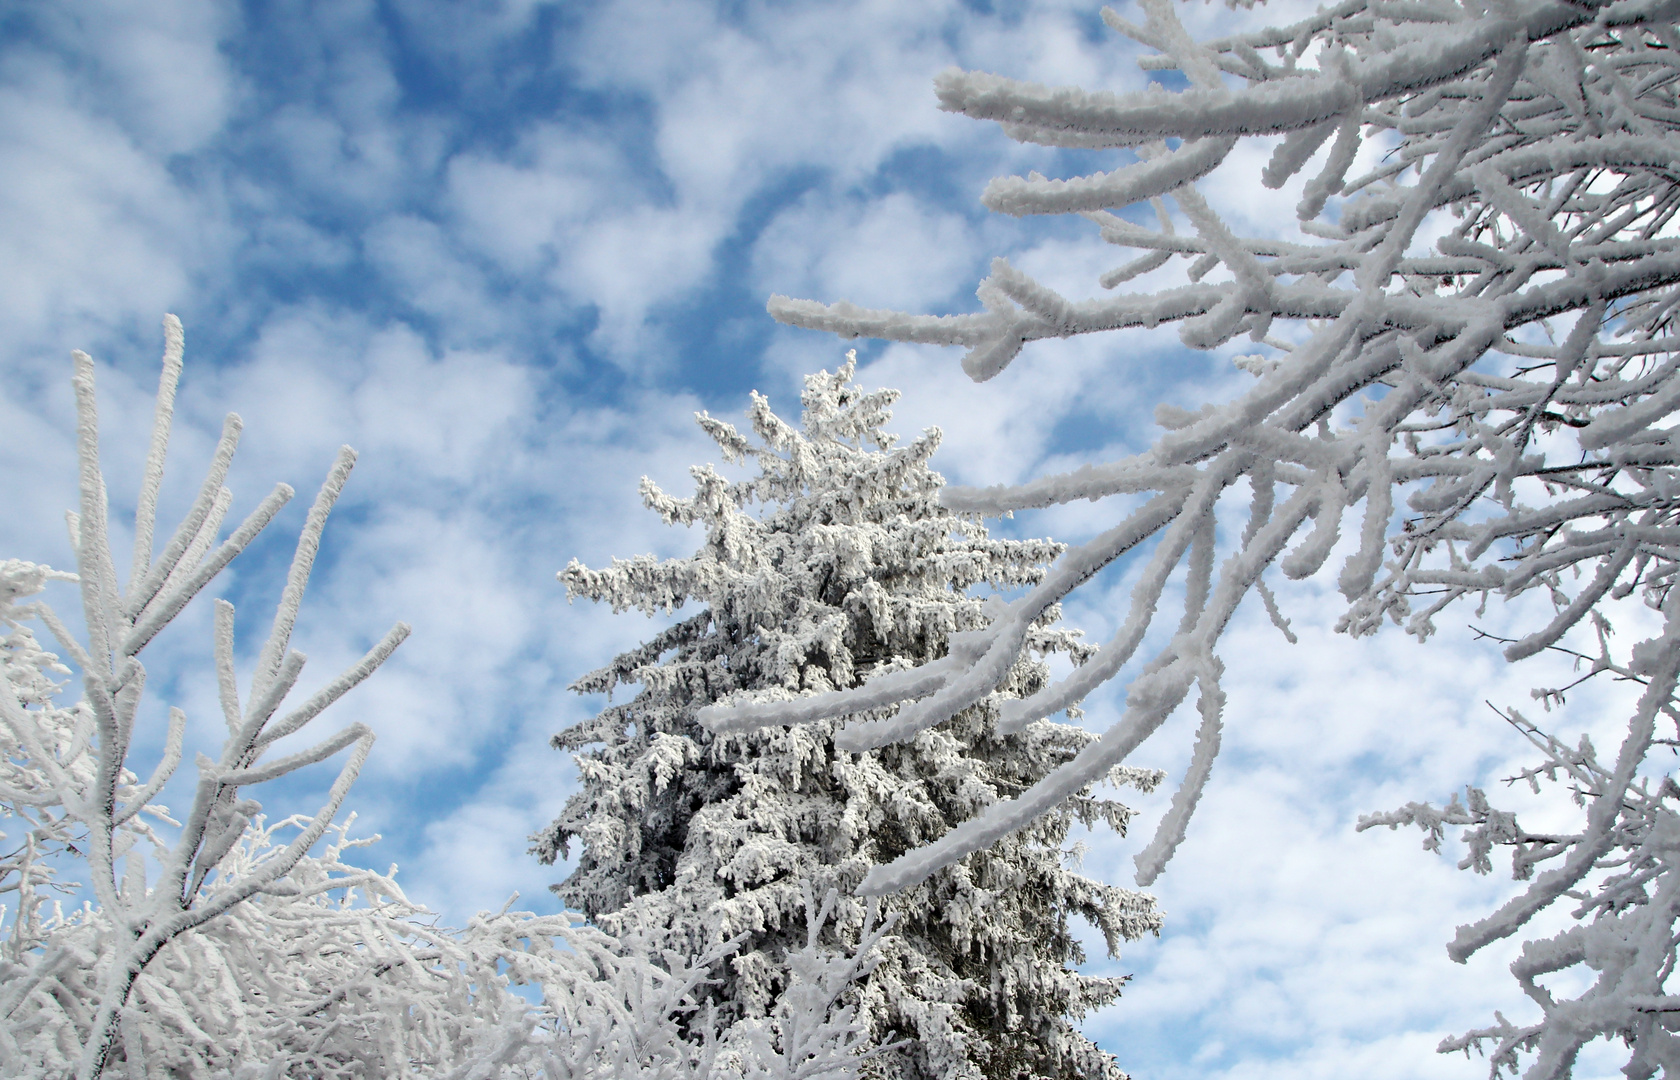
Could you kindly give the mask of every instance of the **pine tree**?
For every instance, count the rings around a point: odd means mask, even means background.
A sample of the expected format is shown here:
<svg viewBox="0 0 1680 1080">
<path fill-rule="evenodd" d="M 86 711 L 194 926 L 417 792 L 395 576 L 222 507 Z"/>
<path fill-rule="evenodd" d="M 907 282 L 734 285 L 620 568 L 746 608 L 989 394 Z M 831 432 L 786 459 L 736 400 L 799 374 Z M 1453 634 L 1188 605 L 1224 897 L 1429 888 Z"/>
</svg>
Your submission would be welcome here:
<svg viewBox="0 0 1680 1080">
<path fill-rule="evenodd" d="M 712 997 L 725 1018 L 752 1018 L 769 1012 L 788 980 L 786 956 L 800 944 L 802 881 L 847 897 L 837 922 L 842 937 L 864 922 L 864 902 L 850 895 L 871 864 L 886 862 L 1036 782 L 1094 738 L 1077 726 L 1044 720 L 1006 737 L 995 732 L 996 700 L 1030 694 L 1045 684 L 1050 653 L 1083 661 L 1091 650 L 1050 611 L 1033 628 L 1029 650 L 991 697 L 911 741 L 857 754 L 835 747 L 836 722 L 714 735 L 695 718 L 704 705 L 747 697 L 773 700 L 852 687 L 944 656 L 957 636 L 985 627 L 989 609 L 970 589 L 1006 590 L 1034 584 L 1063 547 L 1045 540 L 999 540 L 938 504 L 942 478 L 927 465 L 940 440 L 935 428 L 902 448 L 884 430 L 896 391 L 861 392 L 851 357 L 841 369 L 805 380 L 803 431 L 788 425 L 754 392 L 749 415 L 760 445 L 704 412 L 697 419 L 731 462 L 755 464 L 756 475 L 733 482 L 708 465 L 694 468 L 695 495 L 678 500 L 644 478 L 643 501 L 669 524 L 704 524 L 706 541 L 694 556 L 662 562 L 643 555 L 594 571 L 574 560 L 560 575 L 570 594 L 660 616 L 692 602 L 705 607 L 572 685 L 584 694 L 640 684 L 635 697 L 555 736 L 554 746 L 576 752 L 582 786 L 533 849 L 549 863 L 580 842 L 580 860 L 556 892 L 610 931 L 639 926 L 675 931 L 697 950 L 742 934 L 746 939 Z M 1078 914 L 1100 930 L 1110 950 L 1161 925 L 1151 898 L 1067 870 L 1064 845 L 1075 821 L 1125 831 L 1129 810 L 1086 790 L 1024 830 L 886 901 L 897 920 L 858 1004 L 876 1043 L 907 1042 L 875 1063 L 883 1071 L 914 1077 L 1116 1076 L 1114 1061 L 1074 1029 L 1073 1019 L 1116 998 L 1124 981 L 1078 974 L 1084 955 L 1069 923 Z M 1110 779 L 1150 788 L 1159 774 L 1129 768 Z"/>
</svg>

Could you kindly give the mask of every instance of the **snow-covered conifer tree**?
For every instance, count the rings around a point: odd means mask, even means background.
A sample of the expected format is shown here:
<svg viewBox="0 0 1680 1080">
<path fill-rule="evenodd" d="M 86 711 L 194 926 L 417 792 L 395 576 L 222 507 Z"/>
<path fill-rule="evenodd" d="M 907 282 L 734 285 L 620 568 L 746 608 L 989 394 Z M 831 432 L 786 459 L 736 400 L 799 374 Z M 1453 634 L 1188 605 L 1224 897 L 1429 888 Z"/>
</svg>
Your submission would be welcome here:
<svg viewBox="0 0 1680 1080">
<path fill-rule="evenodd" d="M 1049 653 L 1084 661 L 1089 651 L 1049 608 L 1029 628 L 1024 651 L 992 694 L 904 743 L 858 752 L 835 746 L 833 722 L 762 731 L 706 732 L 695 719 L 700 708 L 745 694 L 793 701 L 900 676 L 937 657 L 968 651 L 1001 602 L 970 596 L 970 588 L 1017 589 L 1040 581 L 1059 544 L 998 539 L 938 503 L 941 479 L 927 464 L 940 439 L 936 429 L 899 448 L 884 430 L 895 391 L 864 392 L 851 383 L 854 359 L 806 380 L 802 429 L 786 423 L 755 393 L 750 416 L 758 443 L 704 413 L 698 420 L 728 460 L 753 465 L 752 475 L 732 482 L 710 466 L 693 468 L 695 495 L 676 499 L 644 479 L 643 501 L 669 524 L 703 525 L 706 539 L 694 556 L 662 562 L 645 555 L 592 571 L 574 560 L 560 575 L 570 594 L 656 615 L 702 606 L 572 687 L 589 694 L 640 684 L 635 696 L 556 736 L 554 745 L 577 753 L 582 786 L 553 825 L 534 839 L 548 861 L 579 844 L 579 863 L 557 892 L 611 931 L 654 925 L 686 933 L 690 949 L 747 934 L 713 999 L 732 1018 L 770 1012 L 786 986 L 802 881 L 841 891 L 841 934 L 862 923 L 866 905 L 851 895 L 871 864 L 889 860 L 1032 785 L 1093 738 L 1073 725 L 1041 721 L 1004 736 L 994 728 L 999 701 L 1033 694 L 1046 683 Z M 1127 808 L 1084 790 L 1030 827 L 890 899 L 896 922 L 858 1004 L 877 1044 L 910 1040 L 877 1066 L 899 1076 L 1112 1076 L 1113 1062 L 1073 1028 L 1072 1019 L 1118 995 L 1121 980 L 1085 977 L 1072 967 L 1083 958 L 1069 919 L 1081 916 L 1100 929 L 1110 949 L 1160 925 L 1150 899 L 1067 870 L 1067 835 L 1076 822 L 1126 827 Z M 1119 769 L 1109 779 L 1151 786 L 1157 774 Z"/>
</svg>

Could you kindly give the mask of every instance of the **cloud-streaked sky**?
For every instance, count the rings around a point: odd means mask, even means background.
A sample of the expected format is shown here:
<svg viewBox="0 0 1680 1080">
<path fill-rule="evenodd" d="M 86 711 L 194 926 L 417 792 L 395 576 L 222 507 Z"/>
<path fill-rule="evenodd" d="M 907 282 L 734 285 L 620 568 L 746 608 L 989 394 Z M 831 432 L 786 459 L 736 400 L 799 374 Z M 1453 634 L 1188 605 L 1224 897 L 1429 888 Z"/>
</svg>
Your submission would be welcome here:
<svg viewBox="0 0 1680 1080">
<path fill-rule="evenodd" d="M 1016 146 L 994 128 L 937 111 L 931 79 L 952 63 L 1050 83 L 1128 90 L 1144 85 L 1131 47 L 1101 26 L 1096 0 L 771 3 L 358 0 L 225 4 L 196 0 L 9 5 L 0 25 L 0 467 L 6 478 L 0 555 L 70 566 L 61 513 L 74 499 L 68 350 L 84 348 L 98 359 L 105 451 L 116 510 L 133 509 L 166 310 L 183 318 L 189 345 L 164 512 L 184 510 L 227 410 L 247 423 L 232 482 L 238 514 L 281 479 L 310 494 L 342 442 L 362 455 L 328 537 L 295 642 L 313 658 L 304 682 L 325 680 L 401 618 L 416 630 L 391 663 L 322 722 L 367 721 L 380 740 L 350 802 L 414 897 L 456 921 L 517 891 L 539 908 L 562 873 L 526 855 L 526 837 L 558 812 L 575 774 L 546 738 L 600 705 L 565 692 L 569 681 L 650 632 L 642 617 L 567 605 L 553 574 L 570 559 L 687 552 L 698 540 L 641 510 L 635 484 L 645 472 L 674 492 L 716 451 L 691 422 L 696 409 L 737 417 L 754 387 L 794 417 L 799 374 L 843 362 L 847 342 L 776 326 L 763 312 L 770 292 L 937 312 L 973 310 L 973 288 L 995 254 L 1080 297 L 1113 261 L 1084 222 L 997 219 L 976 202 L 987 177 L 1033 169 L 1060 176 L 1112 166 L 1104 155 Z M 1514 886 L 1457 872 L 1407 834 L 1354 834 L 1355 817 L 1508 774 L 1522 750 L 1482 702 L 1523 704 L 1543 673 L 1509 670 L 1453 616 L 1427 648 L 1395 635 L 1355 643 L 1331 634 L 1338 598 L 1312 580 L 1281 593 L 1302 640 L 1290 648 L 1260 614 L 1245 611 L 1223 649 L 1230 671 L 1227 745 L 1188 839 L 1158 885 L 1168 930 L 1091 970 L 1136 973 L 1130 992 L 1087 1026 L 1138 1077 L 1481 1076 L 1483 1063 L 1433 1054 L 1435 1042 L 1516 1004 L 1499 950 L 1459 968 L 1443 952 L 1453 926 L 1483 912 Z M 859 342 L 862 383 L 902 388 L 901 433 L 938 423 L 947 435 L 935 465 L 958 484 L 1009 482 L 1147 445 L 1156 401 L 1192 404 L 1240 385 L 1228 357 L 1185 353 L 1171 329 L 1033 347 L 992 383 L 968 383 L 953 351 Z M 215 736 L 207 611 L 192 612 L 156 646 L 153 716 L 180 702 L 206 742 Z M 254 639 L 308 497 L 235 567 L 224 587 Z M 1240 222 L 1290 221 L 1293 194 L 1257 191 L 1241 153 L 1206 185 L 1213 201 Z M 1144 799 L 1139 837 L 1088 837 L 1087 870 L 1123 884 L 1166 799 Z M 1068 620 L 1104 640 L 1130 584 L 1121 566 L 1069 604 Z M 1081 504 L 999 526 L 1078 541 L 1102 526 L 1109 509 Z M 1182 772 L 1194 722 L 1185 717 L 1144 747 L 1139 763 Z M 1181 9 L 1193 32 L 1280 16 L 1197 5 Z M 1571 701 L 1574 727 L 1614 724 L 1614 709 L 1585 693 Z M 270 812 L 312 809 L 310 782 L 272 792 Z M 1114 688 L 1089 706 L 1093 725 L 1115 715 Z"/>
</svg>

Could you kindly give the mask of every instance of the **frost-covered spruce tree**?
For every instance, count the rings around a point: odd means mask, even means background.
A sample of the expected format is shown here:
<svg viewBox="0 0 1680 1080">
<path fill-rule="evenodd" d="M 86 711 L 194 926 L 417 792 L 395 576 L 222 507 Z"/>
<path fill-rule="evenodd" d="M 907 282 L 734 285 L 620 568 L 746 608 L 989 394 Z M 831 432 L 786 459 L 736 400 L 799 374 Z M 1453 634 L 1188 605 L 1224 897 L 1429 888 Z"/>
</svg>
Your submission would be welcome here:
<svg viewBox="0 0 1680 1080">
<path fill-rule="evenodd" d="M 560 575 L 570 594 L 657 616 L 691 603 L 703 608 L 572 685 L 587 694 L 639 683 L 637 695 L 554 737 L 555 747 L 576 751 L 583 785 L 553 825 L 534 839 L 545 861 L 581 844 L 580 862 L 556 892 L 615 933 L 640 924 L 685 932 L 696 951 L 739 934 L 748 936 L 713 997 L 725 1016 L 751 1018 L 772 1009 L 787 980 L 787 956 L 799 943 L 802 881 L 848 896 L 836 924 L 842 937 L 865 920 L 865 903 L 850 896 L 871 864 L 886 862 L 1039 780 L 1093 738 L 1077 726 L 1045 720 L 1005 737 L 995 731 L 996 699 L 1030 694 L 1046 682 L 1045 656 L 1056 652 L 1083 662 L 1087 647 L 1050 612 L 1033 627 L 1029 649 L 992 696 L 908 742 L 859 753 L 835 748 L 835 722 L 713 735 L 697 724 L 699 708 L 743 695 L 779 700 L 849 688 L 958 650 L 988 622 L 988 608 L 971 588 L 1011 589 L 1037 582 L 1060 544 L 998 539 L 937 503 L 942 480 L 927 464 L 940 439 L 936 429 L 899 448 L 884 430 L 896 391 L 865 393 L 852 384 L 854 357 L 841 370 L 807 378 L 802 431 L 785 423 L 756 392 L 750 409 L 757 445 L 728 424 L 701 413 L 698 421 L 730 461 L 755 464 L 755 475 L 733 482 L 709 466 L 693 468 L 695 495 L 678 500 L 644 479 L 643 500 L 669 524 L 704 524 L 707 538 L 694 556 L 662 562 L 644 555 L 593 571 L 574 560 Z M 1128 810 L 1087 790 L 1032 825 L 886 901 L 897 921 L 858 1003 L 877 1043 L 906 1042 L 873 1064 L 885 1072 L 922 1077 L 1115 1076 L 1115 1063 L 1074 1028 L 1072 1019 L 1117 997 L 1123 980 L 1082 976 L 1073 967 L 1084 958 L 1069 921 L 1077 914 L 1101 930 L 1110 949 L 1160 926 L 1150 897 L 1096 882 L 1065 867 L 1064 845 L 1075 822 L 1126 829 Z M 1128 769 L 1112 779 L 1152 787 L 1157 774 Z"/>
</svg>

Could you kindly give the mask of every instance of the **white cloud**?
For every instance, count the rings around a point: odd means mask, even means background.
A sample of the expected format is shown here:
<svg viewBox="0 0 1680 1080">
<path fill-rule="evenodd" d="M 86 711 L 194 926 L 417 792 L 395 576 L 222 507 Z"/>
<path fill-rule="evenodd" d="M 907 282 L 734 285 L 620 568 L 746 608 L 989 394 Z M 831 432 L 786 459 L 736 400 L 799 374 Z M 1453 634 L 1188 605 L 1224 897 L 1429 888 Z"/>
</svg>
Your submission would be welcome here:
<svg viewBox="0 0 1680 1080">
<path fill-rule="evenodd" d="M 188 294 L 191 260 L 201 230 L 192 209 L 161 164 L 136 147 L 116 125 L 80 112 L 56 95 L 50 82 L 31 94 L 14 87 L 0 87 L 0 171 L 10 178 L 0 191 L 0 288 L 6 297 L 0 328 L 15 341 L 37 343 L 53 328 L 94 323 L 123 325 L 139 310 L 154 312 L 148 323 Z"/>
<path fill-rule="evenodd" d="M 954 292 L 970 293 L 979 268 L 979 239 L 964 217 L 921 202 L 906 193 L 894 193 L 878 199 L 839 201 L 808 196 L 782 213 L 766 227 L 754 247 L 756 278 L 760 291 L 807 296 L 843 297 L 865 306 L 922 310 L 938 304 Z"/>
<path fill-rule="evenodd" d="M 564 254 L 563 248 L 586 222 L 620 204 L 627 191 L 634 194 L 640 182 L 613 146 L 588 133 L 541 122 L 526 133 L 513 153 L 501 159 L 468 152 L 450 159 L 447 168 L 449 199 L 459 218 L 464 241 L 516 272 L 545 270 Z"/>
<path fill-rule="evenodd" d="M 73 56 L 78 78 L 77 104 L 114 117 L 151 151 L 171 155 L 196 150 L 218 133 L 238 99 L 239 86 L 222 51 L 222 44 L 237 30 L 238 18 L 230 9 L 202 0 L 174 0 L 158 3 L 135 0 L 98 0 L 71 8 L 43 9 L 40 24 L 45 47 Z M 3 67 L 10 83 L 43 58 L 13 55 Z"/>
<path fill-rule="evenodd" d="M 845 11 L 747 6 L 728 17 L 697 3 L 606 4 L 586 17 L 566 51 L 590 86 L 606 92 L 641 94 L 653 112 L 649 141 L 631 148 L 608 116 L 590 133 L 539 124 L 503 154 L 475 150 L 453 158 L 447 171 L 463 243 L 516 270 L 539 271 L 576 301 L 601 309 L 598 343 L 614 359 L 638 369 L 661 351 L 641 325 L 648 314 L 695 289 L 713 270 L 713 253 L 735 228 L 750 199 L 785 176 L 820 171 L 822 196 L 802 205 L 819 215 L 838 193 L 872 176 L 896 150 L 925 144 L 965 150 L 983 141 L 1005 156 L 1017 153 L 986 126 L 943 115 L 934 106 L 930 77 L 967 51 L 969 38 L 1017 37 L 1035 61 L 1089 73 L 1107 66 L 1065 19 L 1006 34 L 949 6 L 913 8 L 869 2 Z M 911 210 L 904 197 L 888 192 L 848 212 L 857 234 L 846 237 L 844 223 L 805 221 L 796 209 L 756 249 L 781 253 L 788 242 L 805 249 L 803 278 L 841 288 L 861 287 L 884 300 L 896 290 L 902 305 L 945 292 L 927 283 L 953 281 L 975 256 L 958 215 Z M 916 218 L 920 232 L 901 231 Z M 643 158 L 655 169 L 650 185 Z"/>
<path fill-rule="evenodd" d="M 405 873 L 411 895 L 425 895 L 428 903 L 448 912 L 457 920 L 483 910 L 498 911 L 517 891 L 519 910 L 552 911 L 561 907 L 547 888 L 562 876 L 555 869 L 540 866 L 528 852 L 528 836 L 559 812 L 559 804 L 544 810 L 542 803 L 515 805 L 501 801 L 469 805 L 427 827 L 427 843 L 419 871 Z"/>
<path fill-rule="evenodd" d="M 495 50 L 527 29 L 542 8 L 559 6 L 552 0 L 442 0 L 399 0 L 392 6 L 402 14 L 405 34 L 434 57 L 445 57 L 456 61 L 482 64 L 493 57 Z"/>
<path fill-rule="evenodd" d="M 487 340 L 503 327 L 505 315 L 488 295 L 489 285 L 481 269 L 455 253 L 445 231 L 435 223 L 413 215 L 397 214 L 374 223 L 363 236 L 364 252 L 409 304 L 437 320 L 452 340 Z"/>
</svg>

